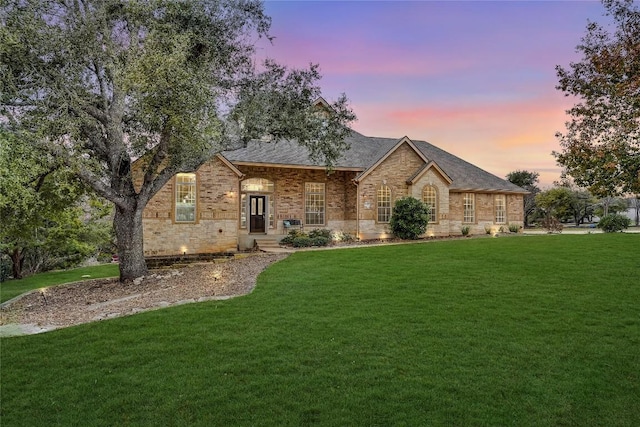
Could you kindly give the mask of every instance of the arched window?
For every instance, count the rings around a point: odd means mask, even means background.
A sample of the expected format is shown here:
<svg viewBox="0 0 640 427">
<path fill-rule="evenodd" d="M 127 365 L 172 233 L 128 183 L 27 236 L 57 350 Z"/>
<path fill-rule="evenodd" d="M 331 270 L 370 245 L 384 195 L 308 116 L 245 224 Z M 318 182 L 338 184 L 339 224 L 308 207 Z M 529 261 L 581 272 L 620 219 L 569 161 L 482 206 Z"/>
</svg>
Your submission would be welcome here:
<svg viewBox="0 0 640 427">
<path fill-rule="evenodd" d="M 389 223 L 391 216 L 391 191 L 389 187 L 385 185 L 383 185 L 378 188 L 377 193 L 377 221 L 383 223 Z"/>
<path fill-rule="evenodd" d="M 261 178 L 249 178 L 241 182 L 241 192 L 274 192 L 274 183 L 269 180 Z"/>
<path fill-rule="evenodd" d="M 435 187 L 429 185 L 424 187 L 422 197 L 423 201 L 430 209 L 430 213 L 429 222 L 436 223 L 438 218 L 437 191 Z"/>
</svg>

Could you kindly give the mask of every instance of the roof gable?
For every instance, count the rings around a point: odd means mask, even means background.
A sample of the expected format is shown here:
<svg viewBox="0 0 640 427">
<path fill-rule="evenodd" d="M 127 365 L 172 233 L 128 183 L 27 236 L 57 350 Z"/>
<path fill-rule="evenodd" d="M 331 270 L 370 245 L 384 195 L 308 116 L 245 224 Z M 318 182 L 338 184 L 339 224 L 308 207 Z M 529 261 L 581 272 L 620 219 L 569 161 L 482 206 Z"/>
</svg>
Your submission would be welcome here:
<svg viewBox="0 0 640 427">
<path fill-rule="evenodd" d="M 222 154 L 218 153 L 215 157 L 217 158 L 223 163 L 233 172 L 241 179 L 244 175 L 237 167 L 222 155 Z"/>
<path fill-rule="evenodd" d="M 427 171 L 433 169 L 450 185 L 453 183 L 452 179 L 439 167 L 435 161 L 429 161 L 410 178 L 407 180 L 407 184 L 411 185 L 418 181 Z"/>
<path fill-rule="evenodd" d="M 359 175 L 355 179 L 356 183 L 362 180 L 374 170 L 403 145 L 406 144 L 426 163 L 430 162 L 425 155 L 419 150 L 416 147 L 411 140 L 411 139 L 406 136 L 403 137 L 381 157 Z"/>
</svg>

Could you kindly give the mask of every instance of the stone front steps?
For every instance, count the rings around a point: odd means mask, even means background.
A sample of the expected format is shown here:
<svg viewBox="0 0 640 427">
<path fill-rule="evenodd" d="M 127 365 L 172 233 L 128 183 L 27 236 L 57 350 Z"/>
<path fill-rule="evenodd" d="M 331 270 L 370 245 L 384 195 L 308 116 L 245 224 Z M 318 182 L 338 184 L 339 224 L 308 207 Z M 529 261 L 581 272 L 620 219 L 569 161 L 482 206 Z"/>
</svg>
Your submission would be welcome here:
<svg viewBox="0 0 640 427">
<path fill-rule="evenodd" d="M 260 251 L 265 252 L 293 252 L 292 250 L 280 247 L 278 239 L 270 236 L 266 236 L 262 237 L 255 237 L 255 248 Z"/>
</svg>

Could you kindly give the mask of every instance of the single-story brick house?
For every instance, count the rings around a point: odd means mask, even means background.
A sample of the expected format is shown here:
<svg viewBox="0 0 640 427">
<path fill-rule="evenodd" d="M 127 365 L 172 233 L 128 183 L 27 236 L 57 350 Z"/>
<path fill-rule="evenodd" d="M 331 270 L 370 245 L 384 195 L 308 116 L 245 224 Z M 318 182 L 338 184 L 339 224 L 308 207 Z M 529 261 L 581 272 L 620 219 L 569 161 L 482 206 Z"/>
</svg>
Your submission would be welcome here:
<svg viewBox="0 0 640 427">
<path fill-rule="evenodd" d="M 219 153 L 194 172 L 178 174 L 158 192 L 146 207 L 143 218 L 145 255 L 152 256 L 229 252 L 253 247 L 257 239 L 279 240 L 287 234 L 287 227 L 298 222 L 305 231 L 317 228 L 326 228 L 362 239 L 391 237 L 389 223 L 394 201 L 405 196 L 414 196 L 431 206 L 431 217 L 426 235 L 431 236 L 460 235 L 462 226 L 469 226 L 472 234 L 484 234 L 487 228 L 494 230 L 511 225 L 523 226 L 523 189 L 483 170 L 429 143 L 404 137 L 399 139 L 368 137 L 353 131 L 347 141 L 351 148 L 343 153 L 332 171 L 309 160 L 307 150 L 293 142 L 284 141 L 276 142 L 252 141 L 245 148 Z"/>
</svg>

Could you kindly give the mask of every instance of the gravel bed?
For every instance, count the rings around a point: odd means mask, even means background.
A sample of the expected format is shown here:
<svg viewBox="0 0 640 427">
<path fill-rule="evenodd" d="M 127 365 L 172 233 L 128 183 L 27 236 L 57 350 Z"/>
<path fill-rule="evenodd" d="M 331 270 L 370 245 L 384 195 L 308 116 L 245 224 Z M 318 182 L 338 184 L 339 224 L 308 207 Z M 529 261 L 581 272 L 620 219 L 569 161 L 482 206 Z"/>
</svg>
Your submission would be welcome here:
<svg viewBox="0 0 640 427">
<path fill-rule="evenodd" d="M 255 288 L 257 276 L 271 264 L 284 258 L 288 254 L 257 254 L 225 261 L 192 264 L 179 268 L 152 271 L 149 275 L 130 283 L 121 283 L 116 279 L 95 279 L 33 291 L 14 300 L 0 309 L 0 325 L 7 330 L 15 330 L 17 325 L 20 332 L 4 334 L 35 333 L 85 323 L 134 314 L 143 311 L 181 304 L 217 299 L 225 299 L 250 293 Z"/>
</svg>

